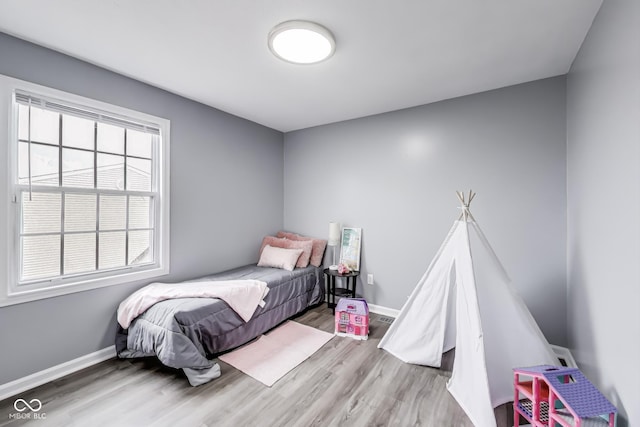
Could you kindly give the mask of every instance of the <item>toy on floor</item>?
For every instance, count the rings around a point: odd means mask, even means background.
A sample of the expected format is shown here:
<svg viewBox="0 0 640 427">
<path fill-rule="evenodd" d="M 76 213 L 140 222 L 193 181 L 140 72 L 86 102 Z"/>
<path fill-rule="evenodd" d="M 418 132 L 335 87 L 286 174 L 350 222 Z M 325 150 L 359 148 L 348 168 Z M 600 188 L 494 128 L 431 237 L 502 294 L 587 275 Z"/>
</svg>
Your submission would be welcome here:
<svg viewBox="0 0 640 427">
<path fill-rule="evenodd" d="M 369 331 L 369 312 L 366 300 L 355 298 L 341 298 L 335 309 L 335 334 L 339 336 L 343 336 L 361 340 L 367 340 Z"/>
<path fill-rule="evenodd" d="M 532 367 L 518 368 L 514 369 L 514 427 L 519 427 L 519 419 L 521 414 L 533 427 L 583 427 L 614 426 L 617 410 L 578 369 L 559 366 L 541 365 Z"/>
</svg>

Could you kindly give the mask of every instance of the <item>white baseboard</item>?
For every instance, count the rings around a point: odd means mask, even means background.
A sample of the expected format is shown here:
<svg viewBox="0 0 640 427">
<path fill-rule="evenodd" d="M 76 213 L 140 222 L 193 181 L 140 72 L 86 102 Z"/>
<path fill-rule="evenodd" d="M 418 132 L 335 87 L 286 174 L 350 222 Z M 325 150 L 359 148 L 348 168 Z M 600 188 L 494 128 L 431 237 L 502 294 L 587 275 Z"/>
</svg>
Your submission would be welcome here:
<svg viewBox="0 0 640 427">
<path fill-rule="evenodd" d="M 369 310 L 370 312 L 396 318 L 399 314 L 399 310 L 373 304 L 368 304 Z"/>
<path fill-rule="evenodd" d="M 395 318 L 399 315 L 400 310 L 390 308 L 382 306 L 369 303 L 367 303 L 370 312 L 387 316 Z M 325 293 L 325 300 L 324 298 L 325 304 L 327 301 L 327 296 Z"/>
<path fill-rule="evenodd" d="M 115 346 L 111 346 L 95 352 L 63 363 L 16 380 L 0 385 L 0 401 L 54 380 L 109 359 L 116 356 Z"/>
</svg>

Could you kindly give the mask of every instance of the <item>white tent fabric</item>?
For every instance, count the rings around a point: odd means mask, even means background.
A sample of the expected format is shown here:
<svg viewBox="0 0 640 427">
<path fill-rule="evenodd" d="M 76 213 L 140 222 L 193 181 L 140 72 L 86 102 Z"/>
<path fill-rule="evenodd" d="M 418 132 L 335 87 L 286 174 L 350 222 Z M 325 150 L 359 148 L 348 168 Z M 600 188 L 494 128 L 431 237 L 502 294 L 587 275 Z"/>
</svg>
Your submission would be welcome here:
<svg viewBox="0 0 640 427">
<path fill-rule="evenodd" d="M 443 352 L 456 348 L 452 375 L 446 386 L 476 427 L 496 427 L 494 407 L 513 400 L 513 368 L 543 364 L 558 365 L 558 360 L 523 301 L 515 292 L 505 271 L 481 230 L 463 201 L 463 215 L 454 224 L 434 259 L 378 346 L 407 363 L 440 367 Z"/>
</svg>

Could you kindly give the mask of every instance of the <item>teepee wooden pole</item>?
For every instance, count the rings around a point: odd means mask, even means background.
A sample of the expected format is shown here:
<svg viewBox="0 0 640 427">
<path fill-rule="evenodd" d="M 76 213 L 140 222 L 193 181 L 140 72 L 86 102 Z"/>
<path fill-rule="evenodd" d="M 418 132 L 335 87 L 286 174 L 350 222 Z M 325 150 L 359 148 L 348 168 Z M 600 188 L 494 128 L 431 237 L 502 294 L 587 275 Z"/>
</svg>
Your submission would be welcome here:
<svg viewBox="0 0 640 427">
<path fill-rule="evenodd" d="M 466 213 L 467 217 L 473 222 L 475 222 L 475 219 L 469 209 L 471 202 L 474 198 L 477 193 L 474 193 L 471 189 L 469 192 L 469 198 Z"/>
<path fill-rule="evenodd" d="M 462 211 L 458 219 L 458 221 L 462 219 L 468 220 L 469 218 L 473 221 L 475 221 L 469 209 L 470 204 L 474 198 L 476 194 L 470 189 L 467 197 L 465 192 L 457 191 L 456 189 L 456 194 L 458 198 L 462 204 Z"/>
</svg>

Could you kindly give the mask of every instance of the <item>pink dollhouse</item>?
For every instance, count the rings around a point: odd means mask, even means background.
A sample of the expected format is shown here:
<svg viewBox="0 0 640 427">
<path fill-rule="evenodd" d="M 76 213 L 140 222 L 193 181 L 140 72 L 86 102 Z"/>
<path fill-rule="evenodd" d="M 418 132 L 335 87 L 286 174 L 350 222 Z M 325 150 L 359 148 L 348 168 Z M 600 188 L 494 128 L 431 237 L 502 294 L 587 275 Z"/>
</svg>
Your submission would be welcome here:
<svg viewBox="0 0 640 427">
<path fill-rule="evenodd" d="M 343 336 L 361 340 L 367 340 L 369 329 L 369 312 L 367 303 L 365 299 L 345 298 L 341 298 L 335 309 L 335 334 L 339 336 Z"/>
<path fill-rule="evenodd" d="M 614 427 L 617 410 L 578 369 L 559 366 L 542 365 L 531 367 L 514 369 L 514 426 L 518 427 L 521 415 L 534 427 L 593 427 L 602 426 Z"/>
</svg>

